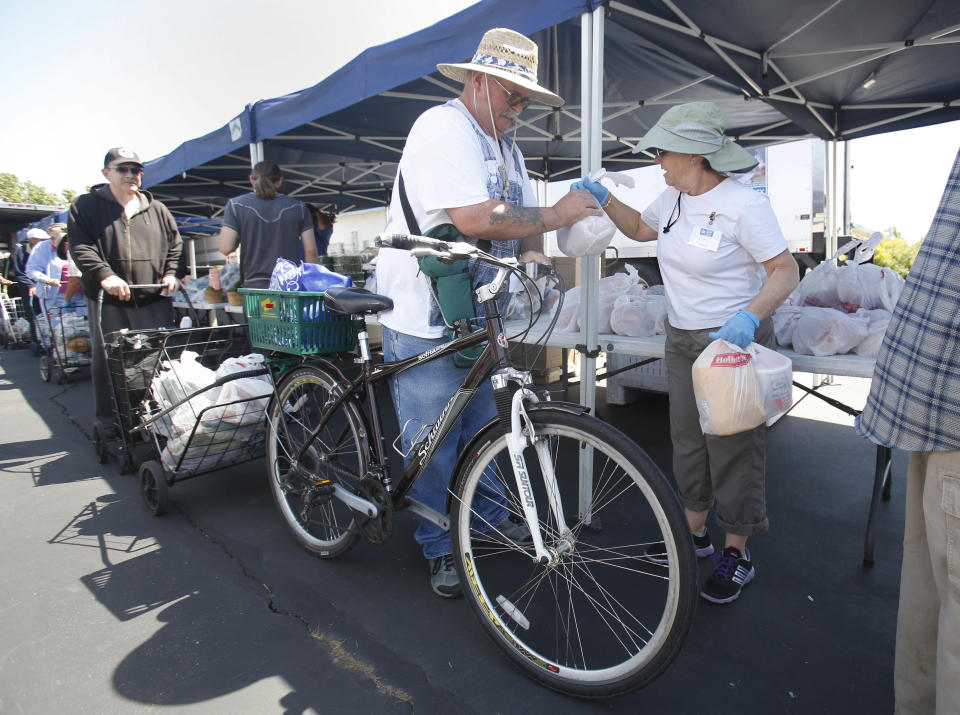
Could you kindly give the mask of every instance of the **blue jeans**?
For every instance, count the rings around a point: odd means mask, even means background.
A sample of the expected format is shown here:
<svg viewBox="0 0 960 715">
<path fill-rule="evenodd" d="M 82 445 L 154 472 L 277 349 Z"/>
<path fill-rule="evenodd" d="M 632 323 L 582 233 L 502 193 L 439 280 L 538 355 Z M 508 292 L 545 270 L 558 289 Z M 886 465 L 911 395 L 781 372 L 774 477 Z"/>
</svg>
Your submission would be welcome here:
<svg viewBox="0 0 960 715">
<path fill-rule="evenodd" d="M 455 367 L 452 356 L 446 356 L 406 371 L 392 378 L 390 387 L 399 426 L 402 431 L 401 447 L 408 454 L 422 423 L 430 428 L 461 384 L 468 370 Z M 458 454 L 474 435 L 496 413 L 491 384 L 485 381 L 449 434 L 437 448 L 423 473 L 410 489 L 409 497 L 441 513 L 446 513 L 447 491 Z M 382 341 L 384 360 L 392 362 L 415 355 L 447 342 L 444 338 L 430 339 L 413 336 L 384 327 Z M 429 559 L 452 553 L 449 533 L 431 522 L 421 518 L 414 537 L 422 547 L 424 556 Z M 491 499 L 482 499 L 478 509 L 480 518 L 493 525 L 503 522 L 507 514 L 501 505 Z M 403 429 L 408 420 L 414 421 Z M 411 461 L 405 456 L 405 465 Z"/>
</svg>

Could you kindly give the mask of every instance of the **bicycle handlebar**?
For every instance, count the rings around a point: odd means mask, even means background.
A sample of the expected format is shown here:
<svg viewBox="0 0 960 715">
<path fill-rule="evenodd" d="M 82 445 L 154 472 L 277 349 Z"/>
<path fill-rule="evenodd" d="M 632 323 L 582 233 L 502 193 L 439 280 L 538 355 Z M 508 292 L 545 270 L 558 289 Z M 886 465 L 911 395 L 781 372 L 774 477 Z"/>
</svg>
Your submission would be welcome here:
<svg viewBox="0 0 960 715">
<path fill-rule="evenodd" d="M 415 248 L 425 248 L 443 252 L 450 251 L 451 247 L 448 242 L 428 237 L 411 234 L 379 234 L 375 240 L 376 247 L 390 247 L 405 250 L 411 250 Z"/>
</svg>

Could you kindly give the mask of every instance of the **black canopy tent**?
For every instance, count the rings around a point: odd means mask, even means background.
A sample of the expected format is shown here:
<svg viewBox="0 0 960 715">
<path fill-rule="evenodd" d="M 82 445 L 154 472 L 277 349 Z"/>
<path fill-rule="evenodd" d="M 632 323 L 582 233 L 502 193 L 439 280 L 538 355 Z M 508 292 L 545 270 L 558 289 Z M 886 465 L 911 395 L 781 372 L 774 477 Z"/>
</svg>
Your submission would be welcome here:
<svg viewBox="0 0 960 715">
<path fill-rule="evenodd" d="M 631 155 L 630 147 L 663 112 L 665 105 L 703 99 L 715 101 L 729 119 L 729 133 L 746 146 L 763 145 L 812 136 L 840 140 L 960 118 L 960 77 L 954 69 L 960 56 L 960 3 L 950 0 L 905 3 L 894 0 L 807 0 L 791 4 L 747 0 L 722 7 L 709 0 L 614 0 L 604 5 L 602 163 L 613 169 L 637 166 L 650 157 Z M 533 176 L 547 180 L 580 176 L 583 67 L 581 28 L 583 14 L 601 5 L 594 0 L 485 0 L 422 31 L 365 52 L 313 88 L 251 105 L 228 125 L 148 164 L 145 183 L 180 215 L 217 216 L 229 198 L 250 189 L 246 179 L 252 159 L 267 158 L 283 166 L 288 179 L 287 193 L 339 211 L 387 204 L 403 140 L 416 117 L 430 105 L 456 96 L 461 88 L 432 70 L 437 62 L 468 57 L 486 28 L 504 24 L 534 37 L 541 49 L 541 80 L 569 101 L 559 111 L 535 106 L 526 112 L 517 133 Z"/>
</svg>

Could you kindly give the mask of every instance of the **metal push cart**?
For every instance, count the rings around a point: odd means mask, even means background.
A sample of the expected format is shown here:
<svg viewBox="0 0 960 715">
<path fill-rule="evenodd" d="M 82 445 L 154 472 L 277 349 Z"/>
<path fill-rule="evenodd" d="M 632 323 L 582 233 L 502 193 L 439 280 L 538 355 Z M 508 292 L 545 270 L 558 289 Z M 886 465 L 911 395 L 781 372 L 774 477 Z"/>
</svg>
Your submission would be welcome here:
<svg viewBox="0 0 960 715">
<path fill-rule="evenodd" d="M 260 379 L 269 372 L 265 366 L 247 369 L 239 358 L 251 352 L 246 324 L 209 327 L 116 332 L 108 335 L 104 344 L 113 397 L 122 471 L 133 471 L 137 463 L 141 494 L 150 512 L 160 516 L 168 506 L 168 488 L 176 482 L 262 456 L 264 441 L 264 412 L 273 390 L 271 382 Z M 108 458 L 106 427 L 98 421 L 94 425 L 94 441 L 101 464 Z M 147 459 L 136 458 L 149 449 Z"/>
<path fill-rule="evenodd" d="M 55 372 L 57 385 L 67 381 L 72 373 L 91 364 L 91 347 L 89 327 L 85 305 L 49 305 L 42 295 L 40 300 L 43 311 L 43 316 L 36 316 L 37 334 L 43 351 L 40 357 L 40 377 L 45 382 L 49 382 Z"/>
<path fill-rule="evenodd" d="M 28 345 L 31 338 L 31 330 L 29 320 L 25 311 L 21 297 L 11 297 L 5 292 L 0 294 L 0 344 L 5 348 L 17 348 Z"/>
</svg>

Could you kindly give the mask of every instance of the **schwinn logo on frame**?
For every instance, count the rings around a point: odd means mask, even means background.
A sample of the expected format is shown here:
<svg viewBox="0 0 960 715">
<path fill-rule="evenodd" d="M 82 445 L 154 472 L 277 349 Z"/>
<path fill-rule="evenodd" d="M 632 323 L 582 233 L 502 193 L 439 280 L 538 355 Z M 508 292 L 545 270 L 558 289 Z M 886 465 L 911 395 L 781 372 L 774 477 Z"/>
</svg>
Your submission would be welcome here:
<svg viewBox="0 0 960 715">
<path fill-rule="evenodd" d="M 733 367 L 731 368 L 741 367 L 748 364 L 753 357 L 748 353 L 717 353 L 711 362 L 711 367 Z"/>
<path fill-rule="evenodd" d="M 444 349 L 449 343 L 440 345 L 425 352 L 419 355 L 418 362 L 421 362 L 428 359 L 433 355 L 438 352 Z"/>
<path fill-rule="evenodd" d="M 432 428 L 416 451 L 422 462 L 426 462 L 439 442 L 438 438 L 441 433 L 444 434 L 448 431 L 445 426 L 446 419 L 452 411 L 458 410 L 459 406 L 471 397 L 472 391 L 458 390 L 446 405 Z"/>
</svg>

